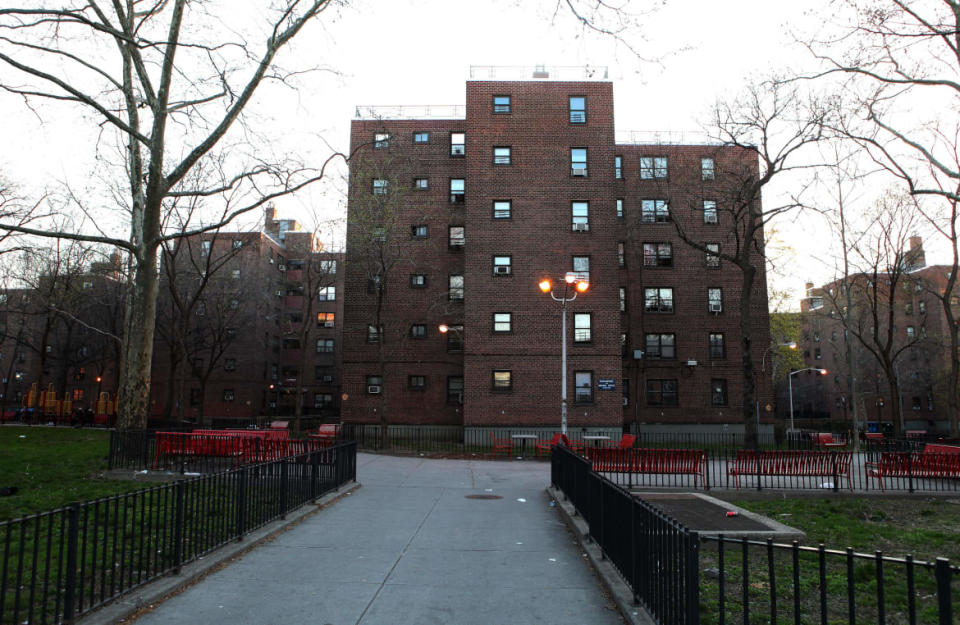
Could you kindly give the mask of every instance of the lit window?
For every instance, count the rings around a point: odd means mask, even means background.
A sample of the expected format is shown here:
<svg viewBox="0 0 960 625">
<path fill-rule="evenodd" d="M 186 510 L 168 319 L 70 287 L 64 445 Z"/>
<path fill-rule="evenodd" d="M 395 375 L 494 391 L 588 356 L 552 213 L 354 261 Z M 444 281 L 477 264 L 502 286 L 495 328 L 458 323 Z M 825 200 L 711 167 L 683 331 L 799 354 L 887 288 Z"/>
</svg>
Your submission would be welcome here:
<svg viewBox="0 0 960 625">
<path fill-rule="evenodd" d="M 447 352 L 459 352 L 463 351 L 464 345 L 464 325 L 449 325 L 446 333 L 447 339 Z"/>
<path fill-rule="evenodd" d="M 723 308 L 722 295 L 722 288 L 708 288 L 708 312 L 718 313 L 722 312 Z"/>
<path fill-rule="evenodd" d="M 723 333 L 709 333 L 709 346 L 710 358 L 715 359 L 721 359 L 725 358 L 725 338 Z"/>
<path fill-rule="evenodd" d="M 493 332 L 498 333 L 508 333 L 512 331 L 512 313 L 506 312 L 508 313 L 493 313 Z"/>
<path fill-rule="evenodd" d="M 645 311 L 653 313 L 672 313 L 674 308 L 673 297 L 673 288 L 645 288 L 644 293 Z"/>
<path fill-rule="evenodd" d="M 383 378 L 379 375 L 366 375 L 366 394 L 377 394 L 381 393 L 383 384 Z"/>
<path fill-rule="evenodd" d="M 571 175 L 583 177 L 587 175 L 587 148 L 570 148 L 571 171 Z"/>
<path fill-rule="evenodd" d="M 576 371 L 574 375 L 575 381 L 575 403 L 589 403 L 593 402 L 593 393 L 592 372 L 588 371 Z"/>
<path fill-rule="evenodd" d="M 641 223 L 665 223 L 670 221 L 669 207 L 666 200 L 641 200 Z"/>
<path fill-rule="evenodd" d="M 712 405 L 717 406 L 726 406 L 728 402 L 727 393 L 727 380 L 723 379 L 713 379 L 711 382 L 711 389 Z"/>
<path fill-rule="evenodd" d="M 667 157 L 640 157 L 640 175 L 641 179 L 666 179 L 668 170 L 668 161 Z"/>
<path fill-rule="evenodd" d="M 655 406 L 678 406 L 678 392 L 676 379 L 652 379 L 647 381 L 646 386 L 647 404 Z"/>
<path fill-rule="evenodd" d="M 452 301 L 462 301 L 464 298 L 464 276 L 461 274 L 453 274 L 448 277 L 448 298 Z"/>
<path fill-rule="evenodd" d="M 416 339 L 421 339 L 426 338 L 427 332 L 425 324 L 413 324 L 410 328 L 410 337 Z"/>
<path fill-rule="evenodd" d="M 223 392 L 223 401 L 228 402 L 233 402 L 235 398 L 234 389 L 225 389 Z"/>
<path fill-rule="evenodd" d="M 906 335 L 908 339 L 912 339 L 916 337 L 915 328 L 912 326 L 907 326 L 906 329 Z"/>
<path fill-rule="evenodd" d="M 619 308 L 620 312 L 626 312 L 626 304 L 627 298 L 626 287 L 621 286 L 618 291 L 619 303 Z"/>
<path fill-rule="evenodd" d="M 720 259 L 719 255 L 720 247 L 719 243 L 706 243 L 706 266 L 709 268 L 720 268 Z"/>
<path fill-rule="evenodd" d="M 493 261 L 493 276 L 505 276 L 511 274 L 511 256 L 494 256 Z"/>
<path fill-rule="evenodd" d="M 643 265 L 649 267 L 672 267 L 672 243 L 659 242 L 655 243 L 643 243 Z"/>
<path fill-rule="evenodd" d="M 704 200 L 703 203 L 704 219 L 704 223 L 714 224 L 718 223 L 718 219 L 716 201 L 712 200 Z"/>
<path fill-rule="evenodd" d="M 715 163 L 713 158 L 701 158 L 701 176 L 702 180 L 715 180 Z"/>
<path fill-rule="evenodd" d="M 317 314 L 317 327 L 326 328 L 331 328 L 335 327 L 335 313 L 331 312 L 321 312 Z"/>
<path fill-rule="evenodd" d="M 231 269 L 231 276 L 232 280 L 240 280 L 241 276 L 241 270 L 237 269 L 233 269 L 232 271 Z"/>
<path fill-rule="evenodd" d="M 388 193 L 389 181 L 385 179 L 374 179 L 373 182 L 372 191 L 374 195 L 385 195 Z"/>
<path fill-rule="evenodd" d="M 334 339 L 317 339 L 316 344 L 316 353 L 333 353 L 334 349 Z"/>
<path fill-rule="evenodd" d="M 465 179 L 450 179 L 450 203 L 455 204 L 465 203 Z"/>
<path fill-rule="evenodd" d="M 572 271 L 580 278 L 589 281 L 590 267 L 590 256 L 574 256 L 572 260 Z"/>
<path fill-rule="evenodd" d="M 920 315 L 922 315 L 926 314 L 926 306 L 925 301 L 919 301 L 918 304 L 918 310 Z"/>
<path fill-rule="evenodd" d="M 448 245 L 450 249 L 461 250 L 465 247 L 465 226 L 449 226 L 448 231 Z"/>
<path fill-rule="evenodd" d="M 511 162 L 511 147 L 507 146 L 499 146 L 493 148 L 493 164 L 498 165 L 509 165 Z"/>
<path fill-rule="evenodd" d="M 591 329 L 592 313 L 574 313 L 574 343 L 587 343 L 591 342 L 592 336 Z"/>
<path fill-rule="evenodd" d="M 336 286 L 328 286 L 326 287 L 322 287 L 318 289 L 318 301 L 336 301 Z"/>
<path fill-rule="evenodd" d="M 425 274 L 411 274 L 410 279 L 410 286 L 413 288 L 425 288 L 427 285 L 427 278 Z"/>
<path fill-rule="evenodd" d="M 493 113 L 498 114 L 507 114 L 511 113 L 511 96 L 507 95 L 493 95 Z"/>
<path fill-rule="evenodd" d="M 493 219 L 509 219 L 512 215 L 512 204 L 510 200 L 495 200 L 493 203 Z"/>
<path fill-rule="evenodd" d="M 429 143 L 429 132 L 415 132 L 414 135 L 414 143 L 419 144 L 424 144 Z"/>
<path fill-rule="evenodd" d="M 390 135 L 389 133 L 375 133 L 374 138 L 374 149 L 385 149 L 389 147 Z"/>
<path fill-rule="evenodd" d="M 501 392 L 510 391 L 512 388 L 512 371 L 508 370 L 493 370 L 492 375 L 492 390 L 496 392 Z"/>
<path fill-rule="evenodd" d="M 619 155 L 615 156 L 615 179 L 623 179 L 623 157 Z"/>
<path fill-rule="evenodd" d="M 450 133 L 450 156 L 461 157 L 465 155 L 465 133 L 460 132 Z"/>
<path fill-rule="evenodd" d="M 675 347 L 676 340 L 674 333 L 654 333 L 645 335 L 645 357 L 653 359 L 675 359 L 676 352 Z"/>
<path fill-rule="evenodd" d="M 412 390 L 424 390 L 426 387 L 426 376 L 422 375 L 409 375 L 408 378 L 408 387 Z"/>
<path fill-rule="evenodd" d="M 428 226 L 424 224 L 420 224 L 416 225 L 411 225 L 411 236 L 414 238 L 427 238 L 428 234 Z"/>
<path fill-rule="evenodd" d="M 622 219 L 624 215 L 623 212 L 623 199 L 616 199 L 616 216 L 618 219 Z"/>
<path fill-rule="evenodd" d="M 585 124 L 587 119 L 586 108 L 586 96 L 571 96 L 569 99 L 569 121 L 573 124 Z"/>
<path fill-rule="evenodd" d="M 383 327 L 377 327 L 376 325 L 368 324 L 367 329 L 367 343 L 379 343 L 383 332 Z"/>
<path fill-rule="evenodd" d="M 428 178 L 423 177 L 419 177 L 414 179 L 414 188 L 417 190 L 425 190 L 429 188 L 429 183 Z"/>
<path fill-rule="evenodd" d="M 576 201 L 571 203 L 572 211 L 572 231 L 589 231 L 589 203 L 585 201 Z"/>
</svg>

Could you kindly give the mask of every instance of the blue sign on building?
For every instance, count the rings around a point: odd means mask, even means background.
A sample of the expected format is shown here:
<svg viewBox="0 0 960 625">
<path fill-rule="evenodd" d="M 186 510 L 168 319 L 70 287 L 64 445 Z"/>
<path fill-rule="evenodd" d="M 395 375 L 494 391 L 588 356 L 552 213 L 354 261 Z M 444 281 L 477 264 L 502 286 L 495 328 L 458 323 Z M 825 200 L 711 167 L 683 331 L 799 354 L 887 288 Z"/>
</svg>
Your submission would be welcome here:
<svg viewBox="0 0 960 625">
<path fill-rule="evenodd" d="M 597 386 L 598 390 L 616 390 L 616 386 L 615 379 L 607 378 L 599 378 L 597 382 Z"/>
</svg>

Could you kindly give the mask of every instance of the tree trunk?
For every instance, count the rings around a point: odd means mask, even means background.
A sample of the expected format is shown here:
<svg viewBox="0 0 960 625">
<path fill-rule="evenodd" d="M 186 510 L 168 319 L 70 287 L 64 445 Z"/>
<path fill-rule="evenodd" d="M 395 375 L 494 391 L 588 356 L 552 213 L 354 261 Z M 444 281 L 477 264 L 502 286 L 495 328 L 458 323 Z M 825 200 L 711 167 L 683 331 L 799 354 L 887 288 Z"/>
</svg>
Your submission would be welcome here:
<svg viewBox="0 0 960 625">
<path fill-rule="evenodd" d="M 159 285 L 156 254 L 157 246 L 153 245 L 146 250 L 142 257 L 137 259 L 126 309 L 124 327 L 124 354 L 122 362 L 118 395 L 119 402 L 117 420 L 117 429 L 126 430 L 146 429 L 149 411 L 150 385 L 157 298 Z"/>
<path fill-rule="evenodd" d="M 744 377 L 743 396 L 743 411 L 745 438 L 745 446 L 749 449 L 759 449 L 759 439 L 757 393 L 756 379 L 752 354 L 752 290 L 756 272 L 755 268 L 750 264 L 748 258 L 740 268 L 742 272 L 742 290 L 740 300 L 740 324 L 743 373 Z"/>
</svg>

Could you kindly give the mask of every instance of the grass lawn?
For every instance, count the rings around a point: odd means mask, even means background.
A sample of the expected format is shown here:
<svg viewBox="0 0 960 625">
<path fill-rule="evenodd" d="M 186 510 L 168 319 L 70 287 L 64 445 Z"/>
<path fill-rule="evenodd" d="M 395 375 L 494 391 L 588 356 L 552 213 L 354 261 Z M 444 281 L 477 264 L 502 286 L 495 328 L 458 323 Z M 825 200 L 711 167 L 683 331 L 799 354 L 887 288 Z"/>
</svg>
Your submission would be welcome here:
<svg viewBox="0 0 960 625">
<path fill-rule="evenodd" d="M 108 480 L 97 477 L 106 470 L 109 445 L 109 432 L 103 430 L 43 427 L 0 427 L 0 487 L 15 486 L 20 490 L 13 496 L 0 497 L 0 519 L 8 519 L 59 507 L 73 502 L 97 498 L 145 487 L 141 483 L 122 480 Z"/>
</svg>

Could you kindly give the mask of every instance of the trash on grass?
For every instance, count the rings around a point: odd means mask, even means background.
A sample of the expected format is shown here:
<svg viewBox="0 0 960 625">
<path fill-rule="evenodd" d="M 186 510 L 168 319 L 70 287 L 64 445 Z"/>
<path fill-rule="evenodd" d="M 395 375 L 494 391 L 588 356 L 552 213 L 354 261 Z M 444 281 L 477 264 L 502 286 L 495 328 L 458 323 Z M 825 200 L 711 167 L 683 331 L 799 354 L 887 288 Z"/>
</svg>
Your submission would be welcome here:
<svg viewBox="0 0 960 625">
<path fill-rule="evenodd" d="M 732 511 L 727 511 L 726 514 L 727 517 L 733 517 L 738 515 L 738 511 L 734 511 L 730 510 Z"/>
<path fill-rule="evenodd" d="M 526 499 L 524 498 L 518 498 L 517 501 L 523 503 L 527 502 L 526 501 Z"/>
<path fill-rule="evenodd" d="M 834 488 L 834 484 L 831 482 L 826 482 L 822 484 L 821 483 L 820 488 L 826 488 L 830 489 Z"/>
</svg>

